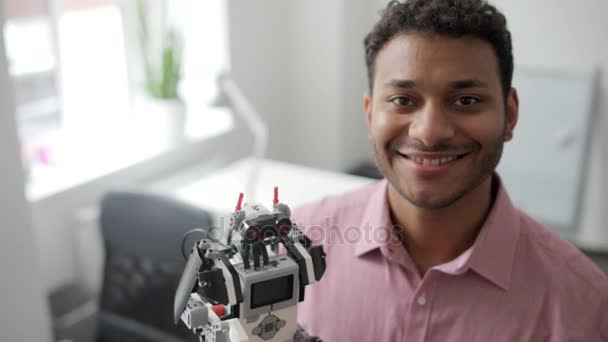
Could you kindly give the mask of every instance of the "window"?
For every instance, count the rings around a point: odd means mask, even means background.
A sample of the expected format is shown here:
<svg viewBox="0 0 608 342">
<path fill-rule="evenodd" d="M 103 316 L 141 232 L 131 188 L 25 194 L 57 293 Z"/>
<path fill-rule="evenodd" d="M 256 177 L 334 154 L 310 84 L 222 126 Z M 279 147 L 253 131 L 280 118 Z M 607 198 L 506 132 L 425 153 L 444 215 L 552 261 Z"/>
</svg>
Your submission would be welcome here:
<svg viewBox="0 0 608 342">
<path fill-rule="evenodd" d="M 37 137 L 41 137 L 51 127 L 58 127 L 60 119 L 61 105 L 59 86 L 58 59 L 58 43 L 56 33 L 53 29 L 53 21 L 48 3 L 44 0 L 28 0 L 20 1 L 4 1 L 5 25 L 4 30 L 9 73 L 13 77 L 17 110 L 19 131 L 22 140 L 30 141 Z"/>
<path fill-rule="evenodd" d="M 132 164 L 166 150 L 167 146 L 159 144 L 159 130 L 167 127 L 166 121 L 158 121 L 155 126 L 149 106 L 154 102 L 144 95 L 142 59 L 138 34 L 137 0 L 6 0 L 5 5 L 5 40 L 10 73 L 14 79 L 17 106 L 19 132 L 24 151 L 24 161 L 29 174 L 28 194 L 35 199 Z M 182 65 L 179 89 L 186 108 L 185 130 L 187 138 L 200 138 L 231 126 L 230 116 L 223 110 L 212 110 L 209 104 L 215 93 L 215 80 L 219 72 L 228 68 L 224 1 L 174 0 L 142 0 L 152 11 L 162 16 L 150 16 L 155 28 L 167 20 L 180 34 Z"/>
</svg>

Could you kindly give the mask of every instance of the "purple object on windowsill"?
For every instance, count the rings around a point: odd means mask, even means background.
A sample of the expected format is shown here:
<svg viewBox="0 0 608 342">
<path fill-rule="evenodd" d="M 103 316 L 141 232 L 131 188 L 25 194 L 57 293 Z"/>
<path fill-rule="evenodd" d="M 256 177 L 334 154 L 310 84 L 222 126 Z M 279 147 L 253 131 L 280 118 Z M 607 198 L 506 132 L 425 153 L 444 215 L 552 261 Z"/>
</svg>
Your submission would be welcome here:
<svg viewBox="0 0 608 342">
<path fill-rule="evenodd" d="M 46 166 L 51 165 L 51 162 L 50 153 L 49 149 L 43 146 L 41 146 L 37 148 L 36 153 L 36 158 L 39 163 Z"/>
</svg>

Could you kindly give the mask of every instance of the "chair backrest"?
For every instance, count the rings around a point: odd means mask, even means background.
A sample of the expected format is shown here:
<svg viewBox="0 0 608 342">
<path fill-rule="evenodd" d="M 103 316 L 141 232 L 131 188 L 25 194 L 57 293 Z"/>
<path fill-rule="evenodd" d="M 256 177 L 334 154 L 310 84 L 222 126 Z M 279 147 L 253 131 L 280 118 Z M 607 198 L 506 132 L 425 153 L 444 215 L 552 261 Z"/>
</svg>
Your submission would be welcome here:
<svg viewBox="0 0 608 342">
<path fill-rule="evenodd" d="M 150 331 L 157 331 L 180 337 L 185 340 L 196 340 L 193 334 L 182 325 L 175 326 L 173 322 L 173 304 L 174 294 L 185 265 L 181 250 L 182 238 L 187 231 L 194 228 L 209 229 L 212 225 L 211 217 L 206 211 L 190 206 L 178 201 L 156 195 L 134 192 L 111 192 L 104 197 L 101 204 L 100 223 L 106 252 L 101 300 L 100 305 L 101 310 L 99 332 L 101 336 L 112 336 L 112 340 L 151 341 Z M 147 330 L 138 335 L 137 330 Z M 156 340 L 167 340 L 161 337 Z"/>
</svg>

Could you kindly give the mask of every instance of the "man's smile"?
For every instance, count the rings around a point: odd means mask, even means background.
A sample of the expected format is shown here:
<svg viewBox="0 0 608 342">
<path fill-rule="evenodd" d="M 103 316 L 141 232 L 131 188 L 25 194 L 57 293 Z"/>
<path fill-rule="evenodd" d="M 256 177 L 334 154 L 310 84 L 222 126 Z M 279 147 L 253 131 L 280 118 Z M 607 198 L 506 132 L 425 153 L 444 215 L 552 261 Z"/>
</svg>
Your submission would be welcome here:
<svg viewBox="0 0 608 342">
<path fill-rule="evenodd" d="M 416 171 L 425 173 L 432 172 L 437 172 L 446 170 L 470 154 L 470 152 L 466 153 L 458 153 L 454 152 L 448 153 L 443 152 L 441 153 L 417 152 L 395 151 L 397 155 L 403 158 L 407 162 L 408 166 L 412 168 Z"/>
</svg>

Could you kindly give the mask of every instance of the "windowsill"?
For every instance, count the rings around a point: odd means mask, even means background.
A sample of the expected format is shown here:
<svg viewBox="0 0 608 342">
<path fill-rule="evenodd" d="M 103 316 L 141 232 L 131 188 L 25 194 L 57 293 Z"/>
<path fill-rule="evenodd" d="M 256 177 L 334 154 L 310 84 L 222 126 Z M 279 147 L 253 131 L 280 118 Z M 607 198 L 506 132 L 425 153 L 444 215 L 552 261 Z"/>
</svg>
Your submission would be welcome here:
<svg viewBox="0 0 608 342">
<path fill-rule="evenodd" d="M 158 133 L 147 129 L 147 122 L 133 120 L 129 123 L 120 126 L 108 124 L 108 127 L 97 127 L 86 132 L 79 132 L 75 134 L 57 134 L 50 147 L 52 151 L 48 165 L 36 164 L 31 167 L 26 191 L 30 203 L 34 203 L 65 191 L 130 168 L 156 157 L 163 155 L 169 155 L 191 145 L 204 143 L 204 141 L 228 132 L 233 128 L 233 119 L 229 110 L 208 108 L 205 114 L 196 119 L 189 117 L 184 142 L 169 142 L 163 139 L 158 139 Z M 89 137 L 83 140 L 85 136 Z"/>
<path fill-rule="evenodd" d="M 134 36 L 136 21 L 130 16 L 128 6 L 114 5 L 111 1 L 99 6 L 60 11 L 55 19 L 46 16 L 7 21 L 6 27 L 7 48 L 12 76 L 29 80 L 23 87 L 47 86 L 52 95 L 60 99 L 59 108 L 52 109 L 53 103 L 41 102 L 27 93 L 24 99 L 35 104 L 21 109 L 41 115 L 22 116 L 20 130 L 27 173 L 26 195 L 31 203 L 54 199 L 55 195 L 65 194 L 70 190 L 79 190 L 85 185 L 112 185 L 118 183 L 130 185 L 134 180 L 147 177 L 155 166 L 168 169 L 181 167 L 190 156 L 197 159 L 196 148 L 205 145 L 205 141 L 222 135 L 233 128 L 232 117 L 226 110 L 210 109 L 208 96 L 215 93 L 215 74 L 222 69 L 227 58 L 223 44 L 227 38 L 222 35 L 221 7 L 202 5 L 209 18 L 200 22 L 200 16 L 183 21 L 185 36 L 182 89 L 180 94 L 187 104 L 186 138 L 179 142 L 168 137 L 165 123 L 151 118 L 147 108 L 138 107 L 138 94 L 133 90 L 139 88 L 138 70 L 143 72 L 137 57 L 137 41 Z M 183 5 L 180 13 L 183 18 L 187 18 L 193 7 Z M 57 46 L 48 44 L 56 33 Z M 208 35 L 201 40 L 201 31 L 207 31 Z M 123 171 L 136 176 L 125 178 Z"/>
</svg>

